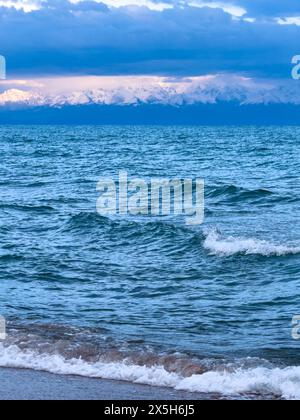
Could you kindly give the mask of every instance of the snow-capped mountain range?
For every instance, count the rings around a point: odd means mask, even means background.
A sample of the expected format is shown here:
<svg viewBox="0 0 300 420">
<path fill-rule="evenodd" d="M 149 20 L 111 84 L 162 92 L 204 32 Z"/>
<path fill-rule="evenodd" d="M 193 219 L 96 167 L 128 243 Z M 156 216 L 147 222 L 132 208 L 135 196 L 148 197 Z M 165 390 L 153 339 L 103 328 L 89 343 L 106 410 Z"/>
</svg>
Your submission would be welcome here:
<svg viewBox="0 0 300 420">
<path fill-rule="evenodd" d="M 279 81 L 257 80 L 234 75 L 216 75 L 214 76 L 206 76 L 174 79 L 163 77 L 90 77 L 55 79 L 42 79 L 27 81 L 5 81 L 0 83 L 0 107 L 56 107 L 94 105 L 127 105 L 136 106 L 140 104 L 159 104 L 173 106 L 201 104 L 215 104 L 221 102 L 236 102 L 242 105 L 257 104 L 287 104 L 300 105 L 300 82 L 292 81 Z"/>
</svg>

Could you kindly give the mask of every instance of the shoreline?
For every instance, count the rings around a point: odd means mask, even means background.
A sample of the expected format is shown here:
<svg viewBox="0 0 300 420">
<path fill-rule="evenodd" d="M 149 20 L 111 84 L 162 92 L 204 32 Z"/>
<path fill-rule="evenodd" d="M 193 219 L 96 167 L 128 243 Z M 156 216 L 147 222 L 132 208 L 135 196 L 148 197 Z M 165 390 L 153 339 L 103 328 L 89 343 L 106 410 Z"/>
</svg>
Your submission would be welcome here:
<svg viewBox="0 0 300 420">
<path fill-rule="evenodd" d="M 144 400 L 148 401 L 169 400 L 203 400 L 214 399 L 210 396 L 196 393 L 183 392 L 161 387 L 154 387 L 125 382 L 110 380 L 94 379 L 76 376 L 57 375 L 44 372 L 23 369 L 7 368 L 0 368 L 0 381 L 1 385 L 0 394 L 0 400 L 103 400 L 113 401 L 122 400 Z"/>
</svg>

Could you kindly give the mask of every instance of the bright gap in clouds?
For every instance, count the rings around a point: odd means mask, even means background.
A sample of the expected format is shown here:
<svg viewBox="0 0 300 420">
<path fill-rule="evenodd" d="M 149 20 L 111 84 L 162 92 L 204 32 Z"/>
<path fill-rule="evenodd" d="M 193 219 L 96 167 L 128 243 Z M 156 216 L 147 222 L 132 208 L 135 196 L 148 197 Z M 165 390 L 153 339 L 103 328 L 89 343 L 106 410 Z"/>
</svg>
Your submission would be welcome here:
<svg viewBox="0 0 300 420">
<path fill-rule="evenodd" d="M 230 4 L 225 4 L 221 2 L 207 2 L 204 0 L 174 0 L 173 4 L 161 2 L 154 2 L 150 0 L 93 0 L 95 1 L 103 3 L 111 7 L 121 7 L 133 5 L 136 6 L 145 6 L 152 10 L 163 11 L 161 10 L 169 9 L 174 7 L 174 5 L 181 6 L 190 6 L 202 8 L 205 7 L 215 8 L 213 9 L 219 8 L 232 15 L 237 17 L 241 17 L 247 13 L 246 10 L 241 7 Z M 78 3 L 85 0 L 69 0 L 73 3 Z"/>
<path fill-rule="evenodd" d="M 116 7 L 116 8 L 128 6 L 133 6 L 146 7 L 150 9 L 150 10 L 163 11 L 163 10 L 173 8 L 173 5 L 162 2 L 155 2 L 155 3 L 150 0 L 91 0 L 98 3 L 102 3 L 105 4 L 110 7 Z M 71 3 L 76 4 L 87 0 L 69 0 Z"/>
<path fill-rule="evenodd" d="M 24 10 L 25 12 L 29 12 L 40 9 L 39 8 L 39 1 L 32 0 L 0 0 L 0 6 L 2 7 L 6 7 L 10 8 L 13 7 L 18 10 Z"/>
<path fill-rule="evenodd" d="M 115 7 L 134 6 L 138 6 L 142 7 L 143 6 L 147 7 L 152 10 L 162 11 L 169 8 L 171 8 L 174 6 L 163 2 L 155 3 L 154 3 L 150 0 L 98 0 L 98 2 L 101 2 L 109 6 Z"/>
<path fill-rule="evenodd" d="M 240 17 L 244 16 L 247 12 L 246 10 L 241 7 L 233 5 L 234 4 L 225 4 L 221 2 L 211 2 L 207 3 L 204 1 L 198 0 L 200 1 L 194 0 L 190 1 L 187 1 L 187 4 L 191 6 L 198 7 L 202 7 L 219 8 L 232 15 L 236 17 Z"/>
</svg>

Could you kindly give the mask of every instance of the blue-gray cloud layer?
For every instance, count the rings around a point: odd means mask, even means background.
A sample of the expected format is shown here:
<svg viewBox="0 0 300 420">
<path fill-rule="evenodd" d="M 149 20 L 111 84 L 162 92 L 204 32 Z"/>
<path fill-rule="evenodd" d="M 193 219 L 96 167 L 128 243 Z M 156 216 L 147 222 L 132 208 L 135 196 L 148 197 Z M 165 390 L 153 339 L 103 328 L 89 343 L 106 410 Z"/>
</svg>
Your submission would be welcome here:
<svg viewBox="0 0 300 420">
<path fill-rule="evenodd" d="M 42 9 L 29 13 L 0 7 L 0 54 L 6 55 L 8 62 L 8 70 L 14 73 L 47 74 L 75 73 L 84 74 L 151 74 L 190 75 L 223 72 L 241 72 L 245 74 L 267 77 L 290 77 L 290 63 L 292 55 L 299 54 L 300 25 L 279 25 L 273 17 L 296 16 L 300 6 L 293 0 L 287 0 L 283 3 L 276 0 L 239 0 L 234 3 L 247 9 L 248 15 L 258 17 L 256 23 L 233 19 L 231 15 L 218 8 L 177 7 L 159 12 L 143 8 L 109 8 L 103 4 L 88 0 L 75 5 L 65 0 L 49 0 Z"/>
</svg>

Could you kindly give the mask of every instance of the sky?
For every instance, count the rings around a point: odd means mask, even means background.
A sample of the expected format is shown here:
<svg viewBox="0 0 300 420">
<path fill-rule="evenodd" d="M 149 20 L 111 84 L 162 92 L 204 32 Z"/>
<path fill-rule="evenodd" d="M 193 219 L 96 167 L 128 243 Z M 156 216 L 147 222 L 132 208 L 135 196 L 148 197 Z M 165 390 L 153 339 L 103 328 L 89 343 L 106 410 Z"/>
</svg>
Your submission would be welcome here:
<svg viewBox="0 0 300 420">
<path fill-rule="evenodd" d="M 0 82 L 0 103 L 7 103 L 7 94 L 14 100 L 31 101 L 33 95 L 51 96 L 60 95 L 65 91 L 95 89 L 114 89 L 114 96 L 127 77 L 135 77 L 130 86 L 135 90 L 144 83 L 146 90 L 151 85 L 151 92 L 170 81 L 180 83 L 185 87 L 187 78 L 191 79 L 194 87 L 203 86 L 212 90 L 217 86 L 225 90 L 224 83 L 233 91 L 233 83 L 245 90 L 245 80 L 252 80 L 251 84 L 256 83 L 258 92 L 277 88 L 278 101 L 282 100 L 282 86 L 291 83 L 291 58 L 300 52 L 300 0 L 224 0 L 220 1 L 204 0 L 11 0 L 0 0 L 0 54 L 6 57 L 9 84 Z M 166 86 L 165 95 L 169 94 L 170 87 Z M 211 85 L 203 82 L 208 77 Z M 150 82 L 145 76 L 153 78 Z"/>
</svg>

